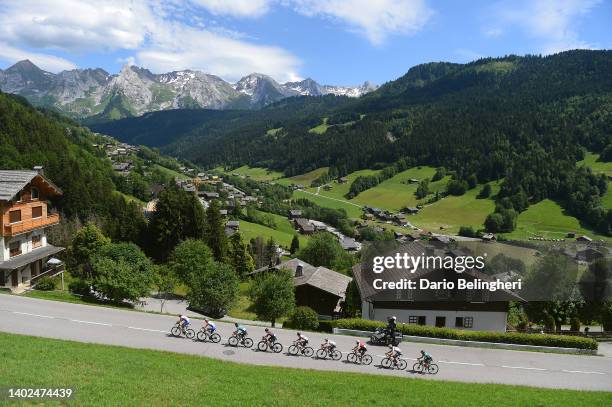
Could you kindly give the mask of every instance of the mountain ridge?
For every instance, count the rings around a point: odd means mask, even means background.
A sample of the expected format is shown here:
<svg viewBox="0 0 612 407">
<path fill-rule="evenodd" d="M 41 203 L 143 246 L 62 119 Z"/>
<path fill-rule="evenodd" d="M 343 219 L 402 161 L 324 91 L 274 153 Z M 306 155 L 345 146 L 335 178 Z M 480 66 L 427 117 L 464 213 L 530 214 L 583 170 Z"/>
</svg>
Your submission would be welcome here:
<svg viewBox="0 0 612 407">
<path fill-rule="evenodd" d="M 220 110 L 231 109 L 257 109 L 288 97 L 297 96 L 319 96 L 331 94 L 341 96 L 358 97 L 377 88 L 369 82 L 353 87 L 321 85 L 310 78 L 295 82 L 280 83 L 266 74 L 254 73 L 245 76 L 235 83 L 230 83 L 215 75 L 196 70 L 189 69 L 156 74 L 147 69 L 133 65 L 124 65 L 118 74 L 111 74 L 100 68 L 90 68 L 67 70 L 55 74 L 41 69 L 27 59 L 18 62 L 4 70 L 0 70 L 0 90 L 24 96 L 35 105 L 53 108 L 74 118 L 96 122 L 143 115 L 149 112 L 185 108 L 199 108 Z"/>
</svg>

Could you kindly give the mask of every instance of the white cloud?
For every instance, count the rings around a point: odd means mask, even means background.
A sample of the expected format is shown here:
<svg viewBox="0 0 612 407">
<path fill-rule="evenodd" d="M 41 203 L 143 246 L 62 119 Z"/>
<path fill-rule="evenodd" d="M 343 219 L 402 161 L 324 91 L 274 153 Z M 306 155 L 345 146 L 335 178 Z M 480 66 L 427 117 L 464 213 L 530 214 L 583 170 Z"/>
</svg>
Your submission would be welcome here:
<svg viewBox="0 0 612 407">
<path fill-rule="evenodd" d="M 283 3 L 293 5 L 296 11 L 308 16 L 320 15 L 347 23 L 352 30 L 363 35 L 372 43 L 377 45 L 383 43 L 388 35 L 395 33 L 406 34 L 412 34 L 421 30 L 431 17 L 433 13 L 424 0 L 288 0 Z"/>
<path fill-rule="evenodd" d="M 491 38 L 495 38 L 499 37 L 503 34 L 503 30 L 500 28 L 489 28 L 484 31 L 485 36 Z"/>
<path fill-rule="evenodd" d="M 49 54 L 56 50 L 77 54 L 96 53 L 111 53 L 119 50 L 130 52 L 124 60 L 136 63 L 157 72 L 187 68 L 198 69 L 233 80 L 255 71 L 271 75 L 280 80 L 298 77 L 297 71 L 300 61 L 290 53 L 282 48 L 256 44 L 239 37 L 237 33 L 223 31 L 213 23 L 207 24 L 203 21 L 194 22 L 194 11 L 190 3 L 180 3 L 176 0 L 160 1 L 134 0 L 62 0 L 40 2 L 35 0 L 21 0 L 4 4 L 0 9 L 0 41 L 11 45 L 11 52 L 5 52 L 4 59 L 9 63 L 17 55 L 27 55 L 18 48 L 41 50 L 31 60 L 43 61 L 47 66 L 74 67 L 71 63 Z M 263 0 L 243 1 L 230 1 L 197 0 L 211 11 L 239 15 L 252 15 L 266 11 L 268 2 Z M 252 5 L 260 5 L 255 10 Z"/>
<path fill-rule="evenodd" d="M 105 1 L 83 0 L 40 1 L 32 0 L 21 0 L 5 3 L 0 11 L 0 38 L 11 43 L 21 43 L 31 47 L 81 52 L 123 49 L 135 49 L 144 42 L 147 32 L 147 26 L 154 18 L 150 8 L 144 1 L 127 1 L 115 0 Z"/>
<path fill-rule="evenodd" d="M 197 29 L 176 23 L 172 23 L 160 28 L 152 38 L 149 45 L 136 53 L 136 61 L 138 65 L 146 66 L 156 72 L 162 72 L 179 69 L 197 69 L 216 74 L 229 80 L 236 80 L 248 73 L 257 72 L 268 74 L 281 81 L 289 80 L 298 76 L 297 71 L 300 61 L 294 56 L 281 48 L 269 46 L 257 45 L 231 38 L 222 36 L 214 32 Z"/>
<path fill-rule="evenodd" d="M 272 1 L 268 0 L 191 0 L 196 4 L 205 8 L 212 13 L 216 15 L 226 15 L 234 17 L 258 17 L 264 15 L 269 11 L 269 7 Z"/>
<path fill-rule="evenodd" d="M 48 71 L 56 73 L 63 70 L 75 69 L 76 65 L 70 61 L 60 57 L 33 52 L 24 51 L 2 42 L 0 42 L 0 60 L 9 64 L 22 60 L 28 59 L 42 69 Z"/>
<path fill-rule="evenodd" d="M 528 35 L 541 41 L 540 51 L 547 54 L 578 48 L 591 48 L 595 46 L 580 39 L 576 29 L 581 17 L 588 15 L 602 0 L 546 0 L 534 1 L 524 0 L 520 2 L 501 3 L 499 7 L 503 10 L 498 16 L 502 23 L 519 26 Z"/>
</svg>

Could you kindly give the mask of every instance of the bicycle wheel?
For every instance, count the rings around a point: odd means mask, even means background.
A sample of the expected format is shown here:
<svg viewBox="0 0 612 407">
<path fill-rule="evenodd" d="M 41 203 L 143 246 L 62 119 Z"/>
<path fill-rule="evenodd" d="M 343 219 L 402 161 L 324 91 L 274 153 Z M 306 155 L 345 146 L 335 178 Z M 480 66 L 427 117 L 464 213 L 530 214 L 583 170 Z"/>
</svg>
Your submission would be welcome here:
<svg viewBox="0 0 612 407">
<path fill-rule="evenodd" d="M 342 357 L 342 353 L 338 350 L 333 350 L 330 354 L 331 359 L 336 360 L 336 361 L 341 359 Z"/>
<path fill-rule="evenodd" d="M 261 351 L 266 351 L 268 349 L 268 345 L 266 341 L 260 341 L 257 346 L 258 350 Z"/>
<path fill-rule="evenodd" d="M 214 343 L 219 343 L 221 340 L 221 338 L 219 334 L 218 333 L 214 333 L 208 338 Z"/>
<path fill-rule="evenodd" d="M 322 359 L 326 358 L 327 354 L 326 350 L 324 349 L 318 349 L 316 353 L 317 358 Z"/>
<path fill-rule="evenodd" d="M 176 326 L 174 326 L 171 330 L 171 334 L 176 337 L 180 337 L 181 335 L 181 331 L 180 327 Z"/>
<path fill-rule="evenodd" d="M 381 366 L 385 368 L 390 368 L 392 364 L 392 362 L 390 358 L 386 357 L 384 358 L 383 358 L 381 362 Z"/>
<path fill-rule="evenodd" d="M 399 370 L 404 370 L 406 369 L 408 364 L 406 360 L 400 359 L 397 364 Z"/>
<path fill-rule="evenodd" d="M 437 374 L 439 369 L 437 364 L 430 364 L 429 366 L 428 373 L 433 374 Z"/>
<path fill-rule="evenodd" d="M 196 335 L 194 330 L 190 328 L 185 331 L 185 336 L 189 339 L 193 339 L 195 336 Z"/>
<path fill-rule="evenodd" d="M 238 338 L 234 336 L 231 336 L 228 341 L 228 344 L 232 346 L 237 346 L 238 344 Z"/>
<path fill-rule="evenodd" d="M 252 339 L 247 337 L 247 338 L 244 339 L 243 343 L 246 348 L 251 348 L 253 345 L 253 341 Z"/>
<path fill-rule="evenodd" d="M 364 365 L 370 365 L 372 363 L 373 359 L 371 355 L 367 355 L 367 354 L 362 357 L 361 362 Z"/>
<path fill-rule="evenodd" d="M 310 347 L 305 347 L 304 349 L 303 347 L 302 353 L 307 357 L 312 357 L 314 353 L 314 349 Z"/>
<path fill-rule="evenodd" d="M 200 341 L 206 341 L 207 337 L 206 333 L 203 331 L 199 331 L 197 334 L 197 340 Z"/>
<path fill-rule="evenodd" d="M 351 362 L 352 363 L 356 363 L 357 361 L 357 355 L 354 353 L 349 353 L 347 356 L 347 361 Z"/>
<path fill-rule="evenodd" d="M 277 342 L 272 346 L 272 350 L 276 353 L 281 353 L 283 349 L 283 345 Z"/>
<path fill-rule="evenodd" d="M 291 345 L 288 349 L 288 353 L 291 355 L 297 355 L 299 350 L 298 349 L 296 345 Z"/>
<path fill-rule="evenodd" d="M 423 365 L 421 363 L 417 362 L 413 365 L 413 371 L 419 373 L 421 373 L 423 369 Z"/>
</svg>

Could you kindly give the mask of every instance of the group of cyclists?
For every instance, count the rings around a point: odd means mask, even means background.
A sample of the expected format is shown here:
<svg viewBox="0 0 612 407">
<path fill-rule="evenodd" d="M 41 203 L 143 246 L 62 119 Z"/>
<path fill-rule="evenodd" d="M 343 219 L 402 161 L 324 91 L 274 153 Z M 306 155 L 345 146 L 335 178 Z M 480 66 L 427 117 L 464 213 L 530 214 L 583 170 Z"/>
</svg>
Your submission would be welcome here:
<svg viewBox="0 0 612 407">
<path fill-rule="evenodd" d="M 401 348 L 392 343 L 388 345 L 389 350 L 385 354 L 385 358 L 382 364 L 385 367 L 396 367 L 405 370 L 406 362 L 401 359 L 402 353 Z M 351 351 L 347 357 L 349 361 L 361 361 L 362 364 L 369 364 L 372 360 L 371 356 L 367 355 L 367 348 L 366 343 L 362 340 L 357 340 Z M 247 347 L 251 347 L 253 343 L 248 336 L 248 330 L 236 321 L 234 330 L 228 343 L 236 347 L 239 343 Z M 301 353 L 311 357 L 314 352 L 309 346 L 309 338 L 297 331 L 297 338 L 289 349 L 289 354 L 296 354 Z M 336 343 L 326 337 L 317 352 L 317 357 L 325 357 L 328 355 L 333 359 L 340 359 L 342 354 L 337 348 Z M 429 353 L 421 350 L 421 356 L 418 358 L 413 370 L 424 372 L 431 371 L 430 366 L 435 366 L 435 372 L 437 372 L 437 365 L 433 364 L 433 359 Z M 274 345 L 278 344 L 276 336 L 270 328 L 265 328 L 262 343 L 266 344 L 265 350 L 268 346 L 272 349 L 275 349 Z M 215 333 L 219 337 L 216 324 L 208 319 L 204 319 L 202 330 L 210 339 Z M 180 315 L 176 325 L 185 336 L 189 337 L 186 333 L 189 329 L 191 322 L 188 316 Z M 391 317 L 387 328 L 387 332 L 393 339 L 396 327 L 395 323 L 396 319 Z M 310 352 L 304 352 L 304 350 L 310 350 Z"/>
</svg>

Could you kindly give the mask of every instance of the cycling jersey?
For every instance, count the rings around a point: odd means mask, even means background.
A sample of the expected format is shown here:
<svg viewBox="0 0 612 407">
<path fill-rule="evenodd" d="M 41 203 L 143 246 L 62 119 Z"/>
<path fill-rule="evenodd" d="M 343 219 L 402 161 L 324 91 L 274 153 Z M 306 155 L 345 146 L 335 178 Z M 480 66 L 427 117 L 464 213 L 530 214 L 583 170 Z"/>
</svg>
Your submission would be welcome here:
<svg viewBox="0 0 612 407">
<path fill-rule="evenodd" d="M 217 328 L 216 329 L 216 324 L 213 322 L 209 322 L 208 325 L 208 327 L 211 333 L 214 332 Z"/>
<path fill-rule="evenodd" d="M 397 347 L 392 347 L 391 351 L 392 351 L 395 356 L 397 356 L 401 355 L 401 350 Z"/>
<path fill-rule="evenodd" d="M 190 321 L 188 317 L 186 316 L 181 316 L 180 318 L 180 322 L 181 320 L 185 326 L 189 325 L 190 323 Z"/>
</svg>

